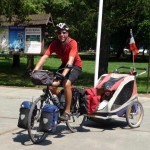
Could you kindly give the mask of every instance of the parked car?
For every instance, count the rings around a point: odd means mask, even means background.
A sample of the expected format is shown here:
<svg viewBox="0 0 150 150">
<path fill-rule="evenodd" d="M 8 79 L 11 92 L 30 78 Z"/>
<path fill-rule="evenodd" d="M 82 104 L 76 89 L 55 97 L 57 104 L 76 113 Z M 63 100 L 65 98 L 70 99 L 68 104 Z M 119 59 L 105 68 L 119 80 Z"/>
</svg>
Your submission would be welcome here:
<svg viewBox="0 0 150 150">
<path fill-rule="evenodd" d="M 149 50 L 147 49 L 142 48 L 144 47 L 140 47 L 138 53 L 139 51 L 139 55 L 142 54 L 140 55 L 145 55 L 149 54 Z"/>
<path fill-rule="evenodd" d="M 148 55 L 149 54 L 149 50 L 147 49 L 143 49 L 145 48 L 141 47 L 138 49 L 138 53 L 140 53 L 137 55 Z M 124 48 L 123 52 L 124 50 L 124 54 L 130 54 L 131 52 L 128 48 Z"/>
<path fill-rule="evenodd" d="M 124 48 L 123 51 L 125 55 L 132 53 L 131 52 L 128 48 Z"/>
</svg>

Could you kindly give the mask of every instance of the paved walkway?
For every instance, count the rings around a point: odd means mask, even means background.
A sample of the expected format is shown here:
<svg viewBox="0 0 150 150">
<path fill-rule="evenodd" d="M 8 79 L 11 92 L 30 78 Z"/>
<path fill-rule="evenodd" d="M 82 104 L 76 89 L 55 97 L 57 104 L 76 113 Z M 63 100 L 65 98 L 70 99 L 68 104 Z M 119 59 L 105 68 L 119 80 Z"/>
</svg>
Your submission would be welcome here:
<svg viewBox="0 0 150 150">
<path fill-rule="evenodd" d="M 29 99 L 33 99 L 38 96 L 42 93 L 41 89 L 28 88 L 6 87 L 0 86 L 0 107 L 1 105 L 0 114 L 0 149 L 5 150 L 11 150 L 9 149 L 18 150 L 27 150 L 25 149 L 32 150 L 38 150 L 42 148 L 46 150 L 52 149 L 59 150 L 63 148 L 63 150 L 79 150 L 83 149 L 88 150 L 101 150 L 99 149 L 106 150 L 149 150 L 150 148 L 150 100 L 149 95 L 139 95 L 139 99 L 143 104 L 145 115 L 141 127 L 134 129 L 130 129 L 127 125 L 125 121 L 115 120 L 111 122 L 105 122 L 97 123 L 90 121 L 85 124 L 84 130 L 73 134 L 61 134 L 59 131 L 65 128 L 63 125 L 58 126 L 58 131 L 54 135 L 50 136 L 42 143 L 38 145 L 33 145 L 29 140 L 28 135 L 26 131 L 17 127 L 17 125 L 19 114 L 19 110 L 21 102 Z"/>
</svg>

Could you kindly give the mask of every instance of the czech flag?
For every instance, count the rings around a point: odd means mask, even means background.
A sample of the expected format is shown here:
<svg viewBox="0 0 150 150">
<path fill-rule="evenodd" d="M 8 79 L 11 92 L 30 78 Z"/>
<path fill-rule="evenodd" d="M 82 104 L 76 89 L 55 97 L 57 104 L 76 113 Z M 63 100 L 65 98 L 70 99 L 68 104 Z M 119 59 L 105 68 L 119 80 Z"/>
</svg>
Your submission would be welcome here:
<svg viewBox="0 0 150 150">
<path fill-rule="evenodd" d="M 133 52 L 133 56 L 134 60 L 135 60 L 138 54 L 138 50 L 136 46 L 135 41 L 133 36 L 132 29 L 130 29 L 130 34 L 131 36 L 129 46 L 130 50 Z"/>
</svg>

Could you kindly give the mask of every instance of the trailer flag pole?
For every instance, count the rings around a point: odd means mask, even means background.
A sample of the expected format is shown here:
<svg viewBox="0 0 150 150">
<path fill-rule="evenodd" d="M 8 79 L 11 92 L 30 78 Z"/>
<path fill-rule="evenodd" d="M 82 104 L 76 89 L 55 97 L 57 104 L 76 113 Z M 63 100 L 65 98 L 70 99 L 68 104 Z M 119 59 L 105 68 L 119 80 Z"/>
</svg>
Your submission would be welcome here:
<svg viewBox="0 0 150 150">
<path fill-rule="evenodd" d="M 102 20 L 102 16 L 103 4 L 103 0 L 99 0 L 99 7 L 98 22 L 97 37 L 96 51 L 96 55 L 95 68 L 94 84 L 94 88 L 95 87 L 98 80 L 99 65 L 100 53 L 100 49 L 101 35 Z"/>
</svg>

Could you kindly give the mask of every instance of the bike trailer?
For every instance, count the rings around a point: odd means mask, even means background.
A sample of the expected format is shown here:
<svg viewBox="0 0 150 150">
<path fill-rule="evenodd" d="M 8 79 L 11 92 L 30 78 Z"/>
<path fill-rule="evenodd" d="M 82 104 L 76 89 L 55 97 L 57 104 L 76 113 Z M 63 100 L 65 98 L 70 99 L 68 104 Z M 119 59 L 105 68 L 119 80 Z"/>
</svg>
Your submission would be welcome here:
<svg viewBox="0 0 150 150">
<path fill-rule="evenodd" d="M 98 109 L 98 112 L 113 113 L 119 112 L 120 114 L 120 110 L 124 109 L 125 108 L 129 105 L 129 103 L 136 99 L 137 95 L 137 90 L 136 85 L 135 78 L 133 75 L 125 74 L 113 73 L 109 73 L 111 74 L 106 74 L 101 77 L 96 87 L 96 88 L 98 92 L 102 89 L 105 91 L 104 94 L 102 101 L 99 106 L 102 105 L 103 99 L 105 103 L 106 100 L 107 102 L 107 103 L 106 107 L 102 109 Z M 110 96 L 107 96 L 108 95 Z"/>
<path fill-rule="evenodd" d="M 59 110 L 57 106 L 56 105 L 46 104 L 42 109 L 41 117 L 40 119 L 40 123 L 39 130 L 43 132 L 54 132 L 56 129 L 57 124 L 58 120 Z"/>
<path fill-rule="evenodd" d="M 28 101 L 23 101 L 25 102 L 22 102 L 20 109 L 19 119 L 18 120 L 18 127 L 25 129 L 27 129 L 28 121 L 28 117 L 30 109 L 32 105 L 32 102 Z"/>
</svg>

